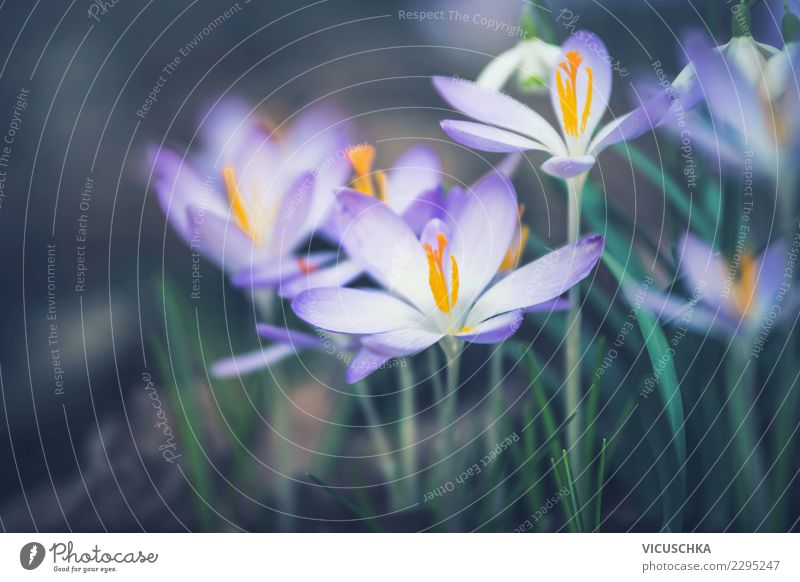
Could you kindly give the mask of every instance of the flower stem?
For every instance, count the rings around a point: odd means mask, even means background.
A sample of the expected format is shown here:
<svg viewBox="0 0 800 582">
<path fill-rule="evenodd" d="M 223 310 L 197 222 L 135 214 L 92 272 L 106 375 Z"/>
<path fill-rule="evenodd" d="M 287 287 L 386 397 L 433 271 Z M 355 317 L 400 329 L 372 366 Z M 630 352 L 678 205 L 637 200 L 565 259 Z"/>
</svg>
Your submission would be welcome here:
<svg viewBox="0 0 800 582">
<path fill-rule="evenodd" d="M 407 485 L 407 492 L 409 504 L 411 503 L 416 492 L 417 479 L 415 474 L 417 470 L 416 449 L 416 443 L 418 434 L 414 398 L 414 387 L 415 383 L 413 372 L 407 359 L 404 359 L 400 364 L 399 371 L 401 388 L 400 399 L 400 407 L 401 421 L 399 425 L 399 436 L 404 477 Z"/>
<path fill-rule="evenodd" d="M 366 382 L 362 380 L 353 384 L 356 394 L 355 396 L 369 425 L 368 430 L 371 435 L 378 457 L 378 464 L 385 478 L 389 481 L 389 489 L 394 503 L 397 507 L 398 499 L 396 488 L 396 467 L 391 455 L 391 448 L 388 439 L 382 426 L 377 412 L 370 397 Z"/>
<path fill-rule="evenodd" d="M 581 373 L 580 366 L 581 344 L 581 318 L 580 309 L 581 299 L 579 286 L 575 285 L 569 291 L 570 306 L 567 315 L 567 326 L 565 340 L 565 376 L 566 380 L 565 409 L 565 417 L 575 416 L 566 428 L 566 441 L 573 467 L 573 474 L 581 475 L 583 471 L 583 461 L 580 449 L 577 445 L 583 425 L 583 419 L 579 408 L 581 397 Z M 568 240 L 570 244 L 578 241 L 580 234 L 580 215 L 582 190 L 587 176 L 583 174 L 567 180 L 568 192 Z"/>
<path fill-rule="evenodd" d="M 460 347 L 456 339 L 449 337 L 441 341 L 442 349 L 445 355 L 446 369 L 446 385 L 444 398 L 441 408 L 440 428 L 451 425 L 454 421 L 457 413 L 456 398 L 456 391 L 458 387 L 460 357 L 461 353 Z M 447 449 L 450 451 L 455 448 L 455 427 L 451 426 L 448 430 L 448 445 Z"/>
<path fill-rule="evenodd" d="M 733 433 L 733 447 L 735 458 L 735 489 L 737 496 L 736 507 L 742 511 L 741 521 L 744 527 L 750 528 L 759 522 L 769 511 L 766 485 L 761 482 L 765 475 L 763 459 L 758 444 L 760 430 L 755 409 L 755 392 L 757 376 L 755 362 L 749 357 L 748 350 L 750 343 L 743 338 L 734 338 L 726 362 L 727 384 L 731 392 L 726 408 L 729 416 L 730 429 Z"/>
<path fill-rule="evenodd" d="M 442 440 L 443 445 L 442 456 L 444 458 L 455 450 L 457 443 L 455 422 L 457 414 L 457 398 L 456 392 L 458 388 L 461 347 L 458 341 L 451 337 L 447 337 L 439 342 L 445 357 L 446 378 L 444 398 L 439 402 L 439 429 L 447 431 Z M 450 468 L 451 463 L 441 463 L 441 470 L 439 474 L 439 481 L 444 484 L 450 477 Z"/>
</svg>

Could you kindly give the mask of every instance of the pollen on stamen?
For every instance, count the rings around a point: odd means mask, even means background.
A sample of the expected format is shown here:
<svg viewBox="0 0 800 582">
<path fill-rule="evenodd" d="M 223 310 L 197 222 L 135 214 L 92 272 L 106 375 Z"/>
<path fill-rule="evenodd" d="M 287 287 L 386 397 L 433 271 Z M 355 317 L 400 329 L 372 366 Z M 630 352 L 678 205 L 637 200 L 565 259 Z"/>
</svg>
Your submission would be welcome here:
<svg viewBox="0 0 800 582">
<path fill-rule="evenodd" d="M 583 60 L 578 51 L 574 50 L 567 52 L 565 60 L 561 62 L 556 72 L 556 85 L 562 117 L 564 133 L 573 137 L 579 137 L 585 130 L 591 110 L 591 105 L 593 90 L 593 72 L 590 66 L 585 66 L 587 77 L 587 94 L 584 101 L 580 129 L 578 125 L 578 81 L 577 77 Z M 566 79 L 563 78 L 562 73 L 566 74 Z"/>
<path fill-rule="evenodd" d="M 458 300 L 459 283 L 458 265 L 455 257 L 451 255 L 451 269 L 450 292 L 446 281 L 443 264 L 444 252 L 448 241 L 444 233 L 437 233 L 437 250 L 433 249 L 429 243 L 423 243 L 423 247 L 426 253 L 429 269 L 428 282 L 435 302 L 440 311 L 449 313 Z"/>
<path fill-rule="evenodd" d="M 373 181 L 373 165 L 375 157 L 375 148 L 370 145 L 360 145 L 347 150 L 347 158 L 355 174 L 354 178 L 351 185 L 353 189 L 369 196 L 376 197 L 382 200 L 385 198 L 385 176 L 376 175 L 375 180 L 377 187 Z"/>
<path fill-rule="evenodd" d="M 751 254 L 745 252 L 742 257 L 738 281 L 735 284 L 733 290 L 733 298 L 736 304 L 737 309 L 742 316 L 746 316 L 750 311 L 753 304 L 757 281 L 758 264 Z"/>
<path fill-rule="evenodd" d="M 260 238 L 258 233 L 254 228 L 250 221 L 249 211 L 237 185 L 234 168 L 230 166 L 223 167 L 223 175 L 226 187 L 228 197 L 236 224 L 253 242 L 260 243 Z"/>
</svg>

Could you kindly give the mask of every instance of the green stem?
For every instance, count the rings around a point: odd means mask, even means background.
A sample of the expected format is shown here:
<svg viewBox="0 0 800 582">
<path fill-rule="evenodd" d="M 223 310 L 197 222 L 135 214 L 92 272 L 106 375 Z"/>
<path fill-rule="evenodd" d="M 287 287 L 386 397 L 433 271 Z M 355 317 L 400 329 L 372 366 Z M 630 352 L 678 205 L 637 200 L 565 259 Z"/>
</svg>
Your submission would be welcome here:
<svg viewBox="0 0 800 582">
<path fill-rule="evenodd" d="M 726 408 L 729 416 L 730 429 L 733 433 L 733 446 L 735 458 L 735 490 L 738 497 L 736 507 L 742 510 L 740 521 L 747 525 L 757 524 L 768 513 L 769 505 L 766 496 L 766 486 L 758 486 L 765 473 L 761 451 L 757 444 L 760 432 L 755 411 L 755 388 L 757 377 L 755 362 L 749 357 L 748 349 L 751 344 L 744 337 L 733 340 L 726 362 L 727 384 L 732 391 Z"/>
<path fill-rule="evenodd" d="M 442 349 L 445 355 L 446 367 L 446 386 L 444 399 L 440 408 L 441 413 L 440 424 L 440 428 L 448 427 L 447 452 L 454 450 L 456 442 L 455 435 L 455 427 L 451 426 L 455 420 L 457 412 L 457 406 L 456 391 L 458 387 L 459 373 L 459 368 L 461 351 L 457 341 L 451 337 L 447 337 L 441 343 Z"/>
<path fill-rule="evenodd" d="M 391 450 L 388 439 L 382 426 L 372 400 L 369 396 L 367 386 L 365 381 L 360 381 L 353 384 L 357 400 L 369 425 L 368 430 L 371 434 L 378 458 L 378 466 L 381 468 L 384 478 L 392 482 L 389 488 L 393 498 L 393 502 L 397 505 L 398 499 L 398 495 L 396 489 L 396 470 L 395 465 L 391 456 Z"/>
<path fill-rule="evenodd" d="M 789 531 L 793 520 L 792 513 L 789 506 L 791 502 L 790 487 L 793 476 L 794 463 L 798 456 L 797 450 L 797 435 L 793 433 L 797 424 L 797 410 L 800 410 L 800 391 L 794 380 L 794 370 L 788 360 L 798 353 L 798 345 L 796 333 L 789 332 L 786 342 L 786 351 L 778 370 L 781 386 L 785 386 L 789 393 L 785 397 L 779 404 L 779 408 L 776 414 L 776 425 L 773 431 L 774 438 L 773 455 L 778 457 L 773 480 L 773 497 L 776 501 L 776 505 L 772 508 L 773 523 L 777 524 L 776 531 Z"/>
<path fill-rule="evenodd" d="M 416 445 L 418 433 L 414 399 L 414 379 L 413 372 L 407 359 L 404 359 L 400 364 L 399 370 L 401 387 L 401 398 L 400 407 L 401 421 L 399 425 L 399 438 L 402 458 L 404 478 L 406 482 L 408 499 L 410 504 L 416 492 L 417 479 L 415 474 L 417 469 L 416 452 Z"/>
<path fill-rule="evenodd" d="M 580 501 L 577 498 L 577 491 L 575 487 L 574 479 L 568 459 L 566 450 L 562 450 L 562 460 L 565 472 L 565 477 L 570 494 L 570 498 L 569 502 L 572 504 L 573 512 L 573 517 L 575 521 L 575 526 L 578 532 L 582 532 L 583 530 Z"/>
<path fill-rule="evenodd" d="M 583 465 L 582 456 L 577 445 L 583 425 L 583 420 L 579 408 L 581 397 L 581 375 L 580 366 L 581 344 L 581 335 L 580 331 L 581 319 L 580 308 L 581 298 L 579 285 L 575 285 L 569 291 L 570 305 L 567 316 L 567 325 L 565 341 L 565 376 L 566 380 L 565 399 L 565 416 L 576 415 L 566 430 L 567 447 L 569 451 L 575 474 L 581 474 Z M 586 174 L 567 180 L 568 192 L 568 243 L 574 243 L 578 241 L 580 234 L 580 219 L 581 197 Z"/>
<path fill-rule="evenodd" d="M 601 521 L 601 510 L 602 494 L 604 486 L 605 478 L 606 449 L 607 445 L 607 439 L 603 437 L 601 448 L 597 481 L 597 486 L 595 502 L 594 532 L 599 532 Z"/>
<path fill-rule="evenodd" d="M 489 428 L 486 433 L 487 451 L 492 450 L 496 447 L 501 438 L 500 425 L 505 406 L 501 384 L 502 370 L 502 344 L 497 344 L 489 357 L 489 413 L 486 421 Z M 502 484 L 496 487 L 492 496 L 491 505 L 495 514 L 502 510 L 502 501 L 504 497 L 504 488 Z"/>
</svg>

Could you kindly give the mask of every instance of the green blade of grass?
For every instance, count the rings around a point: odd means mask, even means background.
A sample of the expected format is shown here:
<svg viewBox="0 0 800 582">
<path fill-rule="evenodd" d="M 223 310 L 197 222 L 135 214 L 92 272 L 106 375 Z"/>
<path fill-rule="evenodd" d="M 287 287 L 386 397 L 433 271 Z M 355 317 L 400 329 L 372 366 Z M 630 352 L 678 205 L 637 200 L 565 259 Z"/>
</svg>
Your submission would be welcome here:
<svg viewBox="0 0 800 582">
<path fill-rule="evenodd" d="M 363 520 L 375 532 L 381 533 L 384 531 L 373 517 L 366 514 L 361 507 L 349 499 L 340 492 L 312 474 L 307 472 L 306 475 L 310 481 L 319 486 L 336 500 L 343 505 L 359 518 Z"/>
<path fill-rule="evenodd" d="M 606 453 L 607 441 L 605 437 L 602 440 L 597 481 L 597 486 L 595 496 L 594 527 L 593 532 L 599 532 L 601 520 L 601 507 L 603 487 L 604 487 L 605 473 Z"/>
<path fill-rule="evenodd" d="M 592 453 L 594 449 L 594 441 L 597 425 L 597 413 L 599 401 L 600 383 L 601 376 L 597 373 L 601 366 L 605 351 L 606 340 L 604 336 L 601 336 L 597 346 L 597 353 L 594 366 L 592 369 L 592 379 L 587 397 L 586 412 L 586 416 L 587 428 L 585 440 L 585 454 L 584 458 L 588 459 L 592 458 Z"/>
<path fill-rule="evenodd" d="M 572 472 L 567 456 L 567 451 L 562 448 L 562 457 L 561 457 L 564 468 L 567 485 L 570 493 L 570 502 L 572 506 L 573 515 L 577 531 L 582 532 L 583 528 L 582 518 L 580 510 L 581 506 L 578 499 L 577 489 L 576 489 Z"/>
<path fill-rule="evenodd" d="M 560 503 L 565 516 L 565 522 L 572 533 L 577 533 L 577 526 L 573 518 L 572 510 L 570 502 Z M 561 478 L 556 461 L 552 456 L 550 459 L 552 470 L 558 491 L 562 491 L 566 489 Z"/>
<path fill-rule="evenodd" d="M 682 499 L 685 494 L 686 443 L 685 438 L 683 404 L 672 354 L 668 341 L 656 317 L 642 308 L 638 313 L 636 319 L 648 353 L 653 370 L 659 370 L 656 380 L 656 386 L 660 389 L 656 392 L 663 405 L 663 409 L 656 404 L 656 398 L 647 398 L 640 401 L 639 409 L 644 419 L 649 418 L 654 424 L 665 412 L 671 434 L 669 441 L 674 454 L 675 468 L 678 473 L 677 484 L 672 478 L 665 480 L 663 464 L 657 464 L 662 487 L 662 500 L 665 520 L 664 527 L 673 530 L 680 527 Z M 631 278 L 611 253 L 605 252 L 602 260 L 621 285 L 629 284 Z M 658 438 L 655 429 L 646 431 L 647 438 Z"/>
</svg>

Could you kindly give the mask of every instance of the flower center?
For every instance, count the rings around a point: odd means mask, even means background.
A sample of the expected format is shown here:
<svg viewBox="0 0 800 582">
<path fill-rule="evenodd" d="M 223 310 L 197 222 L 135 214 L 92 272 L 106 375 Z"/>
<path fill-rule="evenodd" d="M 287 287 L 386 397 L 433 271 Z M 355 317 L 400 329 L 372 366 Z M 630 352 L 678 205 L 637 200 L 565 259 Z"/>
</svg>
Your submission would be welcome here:
<svg viewBox="0 0 800 582">
<path fill-rule="evenodd" d="M 435 251 L 428 242 L 423 244 L 427 257 L 429 269 L 429 285 L 437 306 L 442 312 L 449 313 L 457 301 L 459 289 L 459 277 L 458 266 L 455 257 L 451 255 L 451 279 L 449 289 L 446 281 L 443 263 L 444 250 L 449 242 L 443 233 L 437 233 L 437 247 Z"/>
<path fill-rule="evenodd" d="M 753 256 L 748 253 L 742 255 L 740 271 L 738 279 L 733 285 L 733 298 L 739 313 L 743 316 L 748 315 L 753 304 L 753 298 L 756 288 L 757 263 Z"/>
<path fill-rule="evenodd" d="M 515 269 L 520 259 L 529 235 L 529 227 L 520 223 L 525 209 L 525 204 L 520 204 L 518 211 L 518 228 L 502 261 L 500 267 L 501 272 Z"/>
<path fill-rule="evenodd" d="M 347 156 L 349 162 L 355 174 L 355 177 L 351 184 L 352 188 L 369 196 L 375 197 L 385 203 L 388 199 L 386 175 L 384 171 L 373 171 L 373 164 L 375 156 L 375 150 L 373 146 L 369 145 L 361 145 L 348 149 Z"/>
<path fill-rule="evenodd" d="M 562 114 L 564 132 L 569 136 L 578 137 L 584 133 L 590 113 L 593 90 L 593 72 L 591 67 L 585 66 L 588 82 L 587 90 L 579 128 L 578 121 L 578 98 L 577 94 L 578 84 L 577 76 L 581 64 L 583 60 L 578 51 L 574 50 L 567 52 L 565 60 L 561 62 L 556 72 L 556 81 L 560 107 Z M 562 75 L 562 71 L 566 75 L 565 79 Z"/>
<path fill-rule="evenodd" d="M 250 218 L 250 212 L 244 199 L 239 190 L 236 179 L 234 169 L 230 166 L 225 166 L 223 170 L 223 175 L 226 187 L 228 197 L 236 224 L 254 243 L 260 244 L 261 240 L 259 232 L 255 227 Z"/>
</svg>

